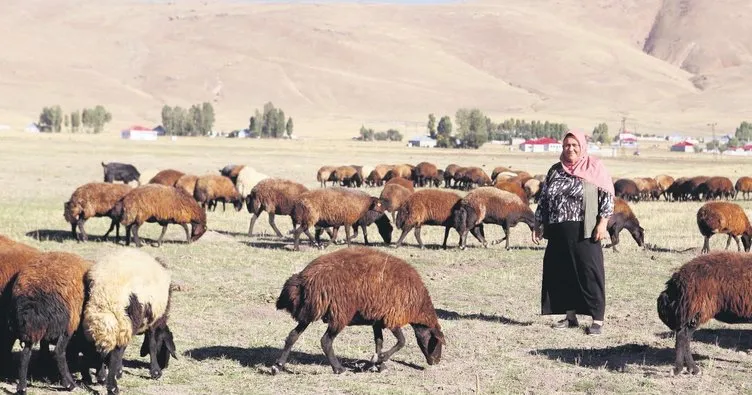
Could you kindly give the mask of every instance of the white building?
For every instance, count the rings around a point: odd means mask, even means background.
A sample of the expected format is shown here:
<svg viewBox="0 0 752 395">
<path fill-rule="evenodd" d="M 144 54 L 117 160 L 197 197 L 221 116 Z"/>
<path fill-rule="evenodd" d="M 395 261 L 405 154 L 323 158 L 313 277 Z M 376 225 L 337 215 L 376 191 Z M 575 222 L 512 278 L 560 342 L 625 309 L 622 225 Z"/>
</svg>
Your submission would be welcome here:
<svg viewBox="0 0 752 395">
<path fill-rule="evenodd" d="M 125 129 L 121 131 L 121 138 L 130 140 L 153 141 L 158 139 L 158 132 L 149 128 L 141 126 L 132 126 L 131 128 Z"/>
<path fill-rule="evenodd" d="M 535 139 L 529 139 L 520 144 L 519 147 L 520 151 L 525 152 L 558 152 L 562 150 L 562 144 L 558 140 L 551 138 L 545 137 Z"/>
<path fill-rule="evenodd" d="M 671 146 L 670 151 L 675 152 L 695 152 L 696 148 L 694 143 L 687 141 L 683 141 L 678 143 Z"/>
<path fill-rule="evenodd" d="M 413 147 L 425 147 L 432 148 L 436 147 L 437 143 L 436 139 L 434 139 L 429 136 L 424 135 L 422 136 L 416 136 L 408 140 L 408 146 Z"/>
</svg>

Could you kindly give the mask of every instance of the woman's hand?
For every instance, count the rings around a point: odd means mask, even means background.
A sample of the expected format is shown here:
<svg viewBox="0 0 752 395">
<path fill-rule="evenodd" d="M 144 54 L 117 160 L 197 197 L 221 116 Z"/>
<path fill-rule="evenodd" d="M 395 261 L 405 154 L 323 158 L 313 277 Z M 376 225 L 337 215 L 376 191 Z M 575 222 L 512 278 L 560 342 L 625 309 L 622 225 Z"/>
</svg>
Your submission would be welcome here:
<svg viewBox="0 0 752 395">
<path fill-rule="evenodd" d="M 599 222 L 594 231 L 593 237 L 594 241 L 599 242 L 606 239 L 610 237 L 607 229 L 608 219 L 603 217 Z"/>
<path fill-rule="evenodd" d="M 542 228 L 537 222 L 534 226 L 532 234 L 532 242 L 537 245 L 539 244 L 543 233 Z"/>
</svg>

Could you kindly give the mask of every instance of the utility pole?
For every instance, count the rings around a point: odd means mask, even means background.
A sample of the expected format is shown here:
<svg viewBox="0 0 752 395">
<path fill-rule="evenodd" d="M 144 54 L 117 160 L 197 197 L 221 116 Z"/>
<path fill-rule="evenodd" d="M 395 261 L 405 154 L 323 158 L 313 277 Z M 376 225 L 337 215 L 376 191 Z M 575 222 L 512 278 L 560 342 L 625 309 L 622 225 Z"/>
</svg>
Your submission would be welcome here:
<svg viewBox="0 0 752 395">
<path fill-rule="evenodd" d="M 713 144 L 715 148 L 714 153 L 714 159 L 718 160 L 717 159 L 717 155 L 720 150 L 720 144 L 717 142 L 715 134 L 715 127 L 717 124 L 717 122 L 711 122 L 713 123 L 709 123 L 706 125 L 711 127 Z"/>
</svg>

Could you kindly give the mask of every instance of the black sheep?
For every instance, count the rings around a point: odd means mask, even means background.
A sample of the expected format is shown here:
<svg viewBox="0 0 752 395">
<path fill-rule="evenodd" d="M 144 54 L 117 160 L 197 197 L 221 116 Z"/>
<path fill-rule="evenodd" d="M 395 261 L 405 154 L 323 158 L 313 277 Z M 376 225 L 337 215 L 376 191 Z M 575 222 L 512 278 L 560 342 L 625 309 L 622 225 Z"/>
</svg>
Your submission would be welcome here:
<svg viewBox="0 0 752 395">
<path fill-rule="evenodd" d="M 123 163 L 113 162 L 106 164 L 103 162 L 101 163 L 104 173 L 104 182 L 111 183 L 115 181 L 121 181 L 127 184 L 135 180 L 140 186 L 140 180 L 139 182 L 140 175 L 139 171 L 132 165 Z"/>
</svg>

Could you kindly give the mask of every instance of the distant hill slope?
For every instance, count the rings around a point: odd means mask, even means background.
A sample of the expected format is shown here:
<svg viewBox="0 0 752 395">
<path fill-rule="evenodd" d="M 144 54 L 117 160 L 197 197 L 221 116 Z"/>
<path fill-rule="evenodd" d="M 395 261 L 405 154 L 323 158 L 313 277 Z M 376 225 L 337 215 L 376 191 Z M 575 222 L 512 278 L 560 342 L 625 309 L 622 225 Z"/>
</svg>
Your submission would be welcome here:
<svg viewBox="0 0 752 395">
<path fill-rule="evenodd" d="M 244 3 L 235 1 L 156 3 L 137 1 L 126 3 L 110 0 L 61 0 L 53 5 L 41 0 L 0 0 L 0 33 L 3 54 L 0 58 L 0 123 L 21 126 L 36 118 L 43 105 L 61 104 L 65 110 L 102 104 L 113 112 L 112 131 L 136 123 L 158 124 L 163 104 L 186 106 L 203 101 L 214 102 L 219 129 L 244 128 L 253 110 L 269 100 L 294 117 L 298 135 L 344 137 L 355 135 L 360 125 L 394 125 L 413 135 L 430 112 L 453 115 L 460 106 L 477 106 L 494 118 L 513 117 L 559 121 L 586 128 L 605 120 L 615 129 L 621 114 L 626 114 L 644 131 L 684 130 L 696 134 L 705 133 L 707 122 L 717 121 L 721 130 L 750 118 L 748 86 L 752 86 L 749 57 L 750 35 L 733 35 L 734 28 L 747 29 L 745 18 L 727 17 L 742 1 L 714 1 L 604 0 L 591 3 L 572 0 L 509 0 L 502 6 L 493 1 L 435 5 L 290 4 L 286 5 Z M 727 16 L 722 27 L 708 24 L 702 15 Z M 671 3 L 692 4 L 687 11 Z"/>
</svg>

